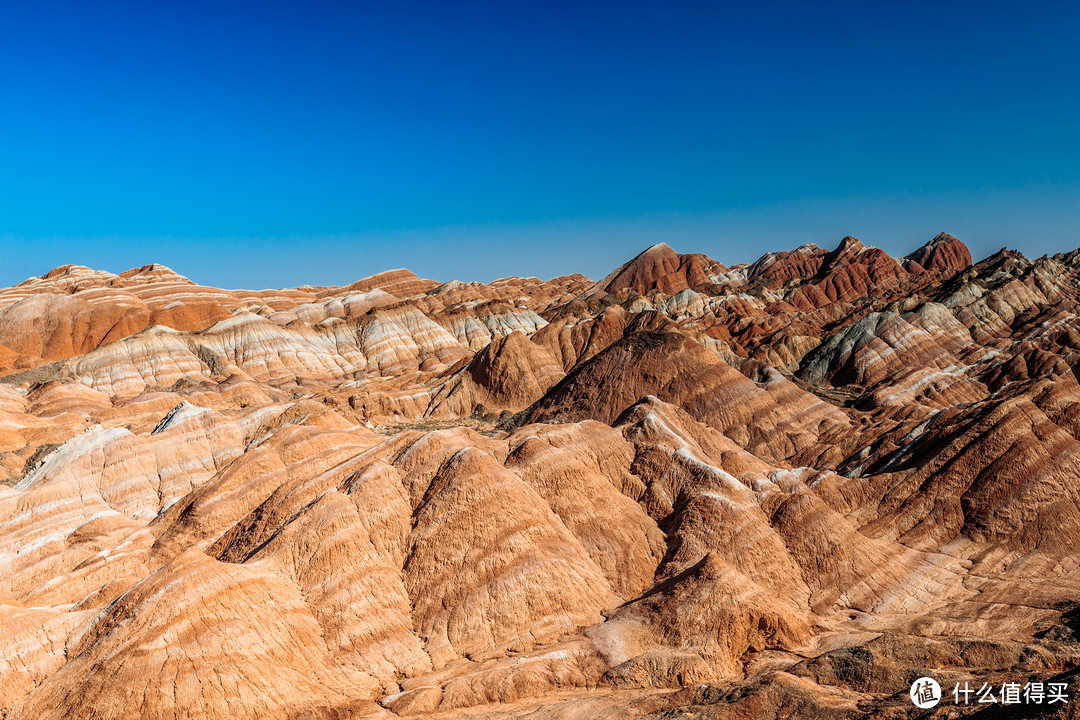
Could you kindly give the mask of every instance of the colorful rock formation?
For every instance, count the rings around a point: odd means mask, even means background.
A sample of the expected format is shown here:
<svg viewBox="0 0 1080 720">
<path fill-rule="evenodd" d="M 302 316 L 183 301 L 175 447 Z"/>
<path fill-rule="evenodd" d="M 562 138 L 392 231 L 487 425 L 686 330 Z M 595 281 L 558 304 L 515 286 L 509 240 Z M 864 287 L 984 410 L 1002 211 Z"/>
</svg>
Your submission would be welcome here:
<svg viewBox="0 0 1080 720">
<path fill-rule="evenodd" d="M 964 243 L 944 232 L 900 261 L 849 236 L 830 251 L 810 245 L 731 267 L 659 243 L 595 283 L 581 276 L 439 283 L 396 269 L 348 285 L 253 292 L 205 288 L 158 265 L 115 274 L 67 265 L 0 293 L 0 718 L 186 718 L 603 717 L 798 718 L 927 717 L 907 699 L 912 680 L 929 673 L 942 683 L 1072 682 L 1080 665 L 1077 616 L 1080 593 L 1080 369 L 1079 251 L 1031 260 L 1006 249 L 974 265 Z M 984 708 L 943 705 L 935 717 L 961 717 Z M 1066 718 L 1075 703 L 1042 710 Z"/>
</svg>

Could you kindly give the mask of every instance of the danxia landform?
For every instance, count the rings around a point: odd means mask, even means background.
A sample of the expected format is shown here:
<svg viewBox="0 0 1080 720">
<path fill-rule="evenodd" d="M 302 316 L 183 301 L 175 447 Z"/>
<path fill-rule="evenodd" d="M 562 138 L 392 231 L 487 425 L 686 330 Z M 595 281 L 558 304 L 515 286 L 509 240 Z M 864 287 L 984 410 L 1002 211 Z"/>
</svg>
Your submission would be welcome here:
<svg viewBox="0 0 1080 720">
<path fill-rule="evenodd" d="M 962 241 L 943 233 L 901 259 L 847 236 L 832 249 L 806 245 L 736 266 L 655 244 L 596 282 L 581 275 L 442 283 L 395 269 L 340 287 L 309 286 L 256 292 L 208 288 L 157 264 L 118 274 L 66 265 L 0 292 L 0 715 L 5 720 L 93 719 L 608 718 L 952 718 L 987 706 L 915 708 L 907 694 L 914 679 L 929 675 L 942 683 L 1073 682 L 1080 659 L 1080 250 L 1032 260 L 1006 248 L 975 263 Z M 1067 718 L 1080 699 L 1041 710 Z"/>
</svg>

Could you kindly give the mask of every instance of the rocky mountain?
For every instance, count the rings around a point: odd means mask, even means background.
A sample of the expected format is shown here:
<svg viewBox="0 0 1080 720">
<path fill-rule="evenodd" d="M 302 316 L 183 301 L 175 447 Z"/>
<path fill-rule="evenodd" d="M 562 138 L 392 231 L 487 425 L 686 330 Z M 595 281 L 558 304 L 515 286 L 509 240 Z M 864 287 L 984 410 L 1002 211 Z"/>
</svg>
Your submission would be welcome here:
<svg viewBox="0 0 1080 720">
<path fill-rule="evenodd" d="M 439 283 L 396 269 L 348 285 L 251 292 L 204 287 L 160 265 L 115 274 L 67 265 L 0 293 L 0 719 L 77 718 L 731 718 L 1012 717 L 1009 706 L 953 703 L 954 684 L 1063 683 L 1072 693 L 1080 663 L 1080 320 L 1077 289 L 1080 250 L 1032 260 L 1005 249 L 975 264 L 963 242 L 944 232 L 900 260 L 848 236 L 830 251 L 810 244 L 737 266 L 655 244 L 596 283 L 582 276 Z M 921 675 L 937 678 L 947 696 L 933 711 L 915 708 L 907 691 Z M 1078 700 L 1022 709 L 1030 716 L 1074 717 Z"/>
</svg>

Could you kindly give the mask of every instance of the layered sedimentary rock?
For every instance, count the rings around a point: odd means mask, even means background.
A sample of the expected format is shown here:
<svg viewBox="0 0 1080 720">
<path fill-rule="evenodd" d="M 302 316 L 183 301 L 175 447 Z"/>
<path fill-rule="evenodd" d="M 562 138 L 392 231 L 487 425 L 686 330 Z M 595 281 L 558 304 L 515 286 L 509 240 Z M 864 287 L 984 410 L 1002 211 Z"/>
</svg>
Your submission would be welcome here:
<svg viewBox="0 0 1080 720">
<path fill-rule="evenodd" d="M 1080 250 L 1032 260 L 1006 249 L 974 264 L 963 242 L 944 232 L 900 260 L 848 236 L 831 250 L 808 244 L 733 266 L 656 244 L 604 277 L 510 278 L 489 283 L 427 280 L 396 269 L 345 285 L 245 292 L 204 287 L 158 264 L 116 274 L 66 265 L 0 293 L 0 718 L 924 717 L 907 697 L 913 679 L 930 674 L 942 683 L 1056 682 L 1073 689 L 1080 653 L 1076 632 L 1080 587 L 1080 321 L 1076 304 Z M 929 716 L 956 717 L 984 709 L 947 702 Z M 1068 717 L 1072 704 L 1043 705 L 1044 715 Z"/>
<path fill-rule="evenodd" d="M 680 255 L 663 242 L 650 247 L 600 281 L 587 292 L 586 297 L 594 298 L 624 290 L 630 290 L 643 294 L 655 289 L 670 295 L 705 283 L 716 282 L 728 268 L 702 254 Z"/>
</svg>

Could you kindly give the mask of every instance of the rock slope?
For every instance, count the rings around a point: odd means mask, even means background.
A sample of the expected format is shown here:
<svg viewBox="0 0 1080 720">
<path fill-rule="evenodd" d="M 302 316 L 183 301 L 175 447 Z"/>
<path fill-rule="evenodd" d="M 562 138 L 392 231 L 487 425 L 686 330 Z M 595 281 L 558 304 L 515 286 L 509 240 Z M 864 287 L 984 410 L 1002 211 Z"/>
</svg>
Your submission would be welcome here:
<svg viewBox="0 0 1080 720">
<path fill-rule="evenodd" d="M 203 287 L 157 264 L 116 274 L 68 265 L 0 292 L 0 719 L 52 718 L 787 718 L 956 717 L 1010 709 L 951 703 L 921 712 L 907 698 L 913 679 L 930 674 L 942 683 L 1057 682 L 1073 690 L 1080 660 L 1080 313 L 1077 308 L 1080 250 L 1032 260 L 1005 249 L 975 264 L 962 241 L 944 232 L 900 260 L 848 236 L 830 251 L 810 244 L 734 266 L 655 244 L 596 283 L 582 276 L 439 283 L 396 269 L 342 286 L 244 292 Z M 1072 717 L 1075 702 L 1037 708 L 1045 716 Z"/>
</svg>

